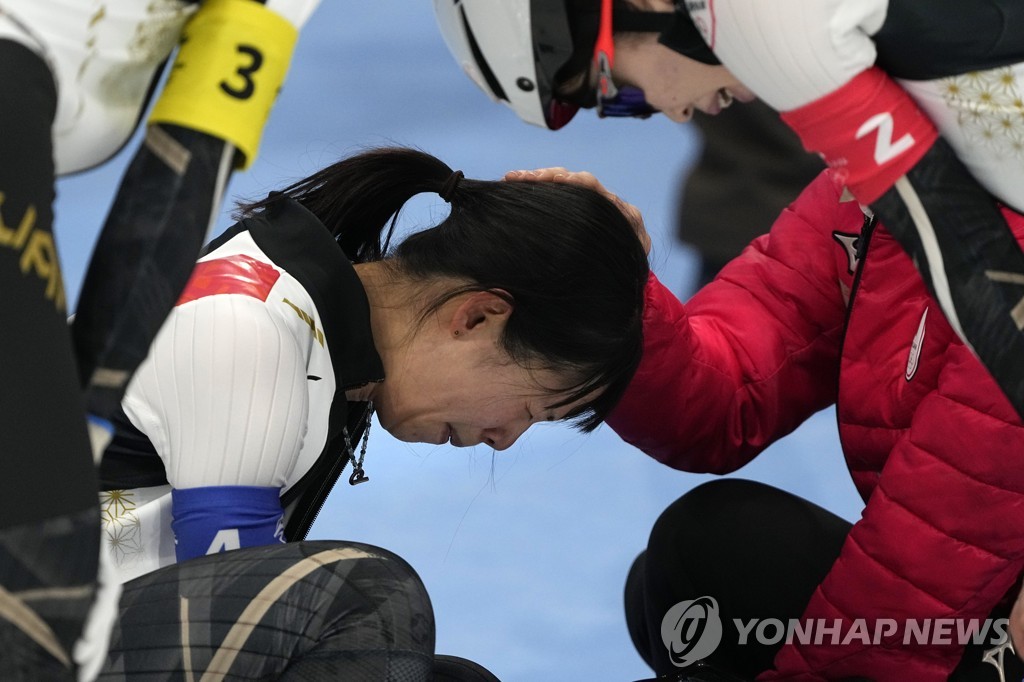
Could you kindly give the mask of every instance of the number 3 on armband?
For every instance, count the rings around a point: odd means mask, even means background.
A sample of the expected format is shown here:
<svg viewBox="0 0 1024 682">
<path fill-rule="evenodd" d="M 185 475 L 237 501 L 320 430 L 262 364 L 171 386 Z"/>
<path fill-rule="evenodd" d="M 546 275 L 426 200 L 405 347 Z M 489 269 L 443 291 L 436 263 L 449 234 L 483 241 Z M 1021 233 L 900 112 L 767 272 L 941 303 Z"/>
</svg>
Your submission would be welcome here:
<svg viewBox="0 0 1024 682">
<path fill-rule="evenodd" d="M 250 45 L 237 45 L 235 50 L 244 58 L 248 58 L 248 63 L 238 66 L 235 73 L 242 83 L 241 87 L 237 88 L 226 80 L 222 80 L 219 84 L 220 89 L 231 97 L 244 100 L 251 98 L 255 90 L 255 83 L 252 76 L 261 68 L 263 61 L 263 54 L 257 47 Z"/>
<path fill-rule="evenodd" d="M 241 154 L 243 168 L 251 164 L 257 153 L 260 138 L 274 100 L 285 78 L 298 33 L 297 29 L 279 14 L 252 0 L 206 0 L 185 25 L 181 42 L 171 75 L 149 118 L 150 123 L 167 123 L 199 131 L 232 143 Z"/>
</svg>

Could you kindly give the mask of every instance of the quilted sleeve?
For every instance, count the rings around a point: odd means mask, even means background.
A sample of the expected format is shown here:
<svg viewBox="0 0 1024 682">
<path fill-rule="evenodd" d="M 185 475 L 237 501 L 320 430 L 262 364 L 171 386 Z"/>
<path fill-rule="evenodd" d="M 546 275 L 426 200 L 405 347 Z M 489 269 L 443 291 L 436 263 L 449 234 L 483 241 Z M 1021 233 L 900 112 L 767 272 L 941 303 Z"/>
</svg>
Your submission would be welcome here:
<svg viewBox="0 0 1024 682">
<path fill-rule="evenodd" d="M 840 340 L 845 322 L 846 255 L 832 233 L 859 234 L 864 217 L 855 203 L 841 203 L 827 172 L 822 174 L 779 218 L 768 234 L 758 239 L 685 305 L 679 301 L 653 277 L 648 287 L 644 321 L 645 347 L 643 361 L 628 391 L 607 422 L 625 440 L 667 465 L 690 471 L 724 473 L 739 468 L 768 445 L 835 400 Z"/>
<path fill-rule="evenodd" d="M 953 628 L 953 645 L 908 635 L 907 619 L 954 619 L 983 621 L 1017 579 L 1024 567 L 1024 469 L 1018 464 L 1024 456 L 1024 428 L 998 387 L 967 348 L 958 342 L 949 348 L 936 390 L 926 396 L 915 413 L 911 427 L 892 451 L 860 522 L 855 524 L 834 567 L 813 595 L 803 619 L 841 620 L 841 633 L 850 633 L 856 619 L 863 619 L 869 633 L 894 631 L 877 645 L 855 638 L 850 642 L 805 646 L 797 642 L 783 647 L 776 659 L 777 670 L 762 679 L 834 679 L 861 675 L 876 679 L 945 679 L 962 654 Z M 893 627 L 877 625 L 891 619 Z"/>
</svg>

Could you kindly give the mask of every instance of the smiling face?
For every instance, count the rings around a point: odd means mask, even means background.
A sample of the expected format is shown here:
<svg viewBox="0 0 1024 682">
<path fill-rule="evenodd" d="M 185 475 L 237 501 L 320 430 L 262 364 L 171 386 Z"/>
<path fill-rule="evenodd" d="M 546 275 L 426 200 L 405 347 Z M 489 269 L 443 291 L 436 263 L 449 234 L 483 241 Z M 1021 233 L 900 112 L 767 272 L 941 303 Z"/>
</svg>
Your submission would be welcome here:
<svg viewBox="0 0 1024 682">
<path fill-rule="evenodd" d="M 716 115 L 734 101 L 749 102 L 755 99 L 754 94 L 744 86 L 722 65 L 708 65 L 689 58 L 659 43 L 655 33 L 642 34 L 629 34 L 623 38 L 616 38 L 614 66 L 612 72 L 614 82 L 618 85 L 631 85 L 642 90 L 647 102 L 675 122 L 687 122 L 697 109 L 709 115 Z M 591 74 L 592 83 L 596 84 L 596 74 Z"/>
</svg>

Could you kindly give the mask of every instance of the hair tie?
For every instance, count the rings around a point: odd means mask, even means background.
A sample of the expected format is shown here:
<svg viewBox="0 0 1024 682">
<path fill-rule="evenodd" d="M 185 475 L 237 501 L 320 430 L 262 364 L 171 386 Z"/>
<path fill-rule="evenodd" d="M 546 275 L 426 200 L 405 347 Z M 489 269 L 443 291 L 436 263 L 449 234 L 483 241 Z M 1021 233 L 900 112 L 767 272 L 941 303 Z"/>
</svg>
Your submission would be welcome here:
<svg viewBox="0 0 1024 682">
<path fill-rule="evenodd" d="M 448 178 L 438 193 L 441 198 L 447 203 L 451 203 L 451 198 L 459 182 L 464 176 L 463 172 L 460 170 L 455 170 Z"/>
</svg>

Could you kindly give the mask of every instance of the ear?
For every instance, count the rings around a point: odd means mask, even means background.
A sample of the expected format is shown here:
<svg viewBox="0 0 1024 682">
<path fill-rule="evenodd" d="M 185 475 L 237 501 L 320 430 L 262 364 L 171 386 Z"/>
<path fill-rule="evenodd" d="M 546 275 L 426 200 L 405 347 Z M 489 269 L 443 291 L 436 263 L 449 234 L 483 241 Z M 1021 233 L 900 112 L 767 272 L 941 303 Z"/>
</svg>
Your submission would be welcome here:
<svg viewBox="0 0 1024 682">
<path fill-rule="evenodd" d="M 462 298 L 456 308 L 449 324 L 449 332 L 455 336 L 467 336 L 472 333 L 490 329 L 502 330 L 514 306 L 507 300 L 492 291 L 483 291 L 469 294 Z"/>
</svg>

